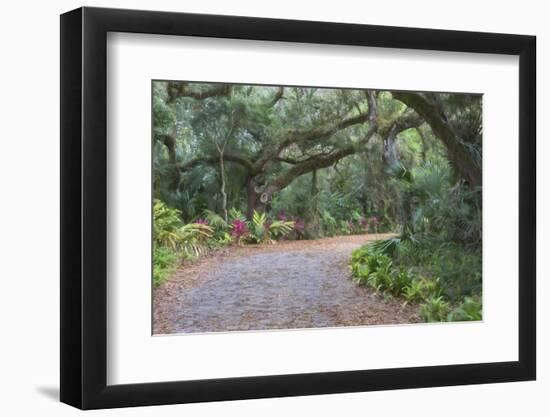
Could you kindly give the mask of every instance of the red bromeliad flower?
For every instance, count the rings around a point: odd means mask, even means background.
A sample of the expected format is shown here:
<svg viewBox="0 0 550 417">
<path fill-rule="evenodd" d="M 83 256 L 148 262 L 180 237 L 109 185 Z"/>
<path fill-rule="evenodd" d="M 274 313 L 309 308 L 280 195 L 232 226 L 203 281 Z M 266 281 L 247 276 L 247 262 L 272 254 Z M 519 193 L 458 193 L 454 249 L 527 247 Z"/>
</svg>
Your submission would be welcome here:
<svg viewBox="0 0 550 417">
<path fill-rule="evenodd" d="M 243 221 L 238 219 L 236 219 L 232 221 L 231 234 L 235 237 L 239 239 L 244 236 L 248 235 L 249 231 L 246 222 Z"/>
<path fill-rule="evenodd" d="M 207 220 L 205 219 L 200 218 L 198 219 L 197 219 L 195 223 L 198 224 L 207 225 L 209 224 Z"/>
<path fill-rule="evenodd" d="M 287 219 L 287 217 L 284 211 L 280 211 L 277 215 L 277 219 L 280 221 L 286 221 Z"/>
<path fill-rule="evenodd" d="M 293 217 L 294 225 L 294 230 L 299 233 L 303 232 L 303 231 L 305 228 L 305 223 L 301 219 L 297 217 Z"/>
</svg>

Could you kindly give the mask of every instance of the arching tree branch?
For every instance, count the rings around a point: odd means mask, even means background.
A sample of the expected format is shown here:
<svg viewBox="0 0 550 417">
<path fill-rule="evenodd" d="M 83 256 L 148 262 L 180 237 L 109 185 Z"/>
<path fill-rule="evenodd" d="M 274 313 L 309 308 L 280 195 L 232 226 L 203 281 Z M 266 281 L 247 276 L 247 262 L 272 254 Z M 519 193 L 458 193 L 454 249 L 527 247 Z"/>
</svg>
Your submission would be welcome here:
<svg viewBox="0 0 550 417">
<path fill-rule="evenodd" d="M 295 164 L 288 170 L 279 175 L 266 186 L 260 196 L 260 201 L 265 205 L 270 199 L 273 193 L 282 189 L 289 185 L 295 179 L 300 176 L 318 169 L 329 167 L 344 158 L 365 149 L 367 143 L 377 131 L 376 115 L 377 109 L 375 92 L 368 92 L 369 110 L 363 121 L 370 121 L 369 129 L 364 137 L 360 140 L 327 154 L 321 154 Z"/>
<path fill-rule="evenodd" d="M 219 163 L 219 156 L 206 156 L 194 158 L 178 166 L 181 171 L 186 171 L 191 169 L 197 166 L 205 164 L 215 164 Z M 231 154 L 223 153 L 223 160 L 236 163 L 240 165 L 246 169 L 250 173 L 254 173 L 254 166 L 251 161 L 243 157 Z"/>
<path fill-rule="evenodd" d="M 352 126 L 362 124 L 368 122 L 373 127 L 376 123 L 377 106 L 376 99 L 376 92 L 367 90 L 365 93 L 368 104 L 368 112 L 359 114 L 359 115 L 347 118 L 331 126 L 325 126 L 318 128 L 313 128 L 309 130 L 300 132 L 293 131 L 289 131 L 285 138 L 279 141 L 278 144 L 272 146 L 264 151 L 255 164 L 256 170 L 261 171 L 269 160 L 275 160 L 279 158 L 284 149 L 292 145 L 324 138 L 329 137 L 340 131 Z"/>
<path fill-rule="evenodd" d="M 449 159 L 455 167 L 460 175 L 469 182 L 472 187 L 480 187 L 482 184 L 482 169 L 473 156 L 451 129 L 438 110 L 435 105 L 431 103 L 419 93 L 405 92 L 392 92 L 393 97 L 401 101 L 414 110 L 422 117 L 431 128 L 432 132 L 440 139 L 446 148 Z"/>
</svg>

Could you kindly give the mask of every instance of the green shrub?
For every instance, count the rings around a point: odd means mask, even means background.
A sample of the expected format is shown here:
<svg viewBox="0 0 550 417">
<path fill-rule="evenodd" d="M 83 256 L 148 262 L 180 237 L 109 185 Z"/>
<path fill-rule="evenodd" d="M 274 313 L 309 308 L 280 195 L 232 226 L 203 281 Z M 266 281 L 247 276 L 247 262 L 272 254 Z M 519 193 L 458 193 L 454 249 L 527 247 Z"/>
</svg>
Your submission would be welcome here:
<svg viewBox="0 0 550 417">
<path fill-rule="evenodd" d="M 242 211 L 237 209 L 233 207 L 228 212 L 228 217 L 229 223 L 231 223 L 235 220 L 239 220 L 244 222 L 246 221 L 246 217 L 242 212 Z"/>
<path fill-rule="evenodd" d="M 386 257 L 389 261 L 390 258 L 384 255 L 379 254 L 372 248 L 372 244 L 366 244 L 356 249 L 352 252 L 352 256 L 350 264 L 353 274 L 355 274 L 360 266 L 364 266 L 369 269 L 370 272 L 374 272 L 378 269 L 380 262 L 385 262 Z"/>
<path fill-rule="evenodd" d="M 232 238 L 231 234 L 226 231 L 225 231 L 215 236 L 215 241 L 218 246 L 224 246 L 232 244 L 234 241 L 233 236 Z"/>
<path fill-rule="evenodd" d="M 465 297 L 463 302 L 459 306 L 455 308 L 448 314 L 447 321 L 478 321 L 482 320 L 482 303 L 480 297 Z"/>
<path fill-rule="evenodd" d="M 446 321 L 449 309 L 449 305 L 442 296 L 432 296 L 427 299 L 425 303 L 421 305 L 420 313 L 425 322 L 439 322 Z"/>
<path fill-rule="evenodd" d="M 404 288 L 403 295 L 408 302 L 412 302 L 423 301 L 441 295 L 440 292 L 439 279 L 428 279 L 425 277 L 417 279 L 412 279 L 408 285 Z"/>
<path fill-rule="evenodd" d="M 153 207 L 153 280 L 156 286 L 167 279 L 175 270 L 180 261 L 185 258 L 194 258 L 200 256 L 208 247 L 213 233 L 213 229 L 206 222 L 183 224 L 180 211 L 176 209 L 168 207 L 165 203 L 159 200 L 155 200 Z"/>
<path fill-rule="evenodd" d="M 376 291 L 383 293 L 392 289 L 392 262 L 390 258 L 385 255 L 372 255 L 367 260 L 367 264 L 372 272 L 369 275 L 366 283 Z"/>
<path fill-rule="evenodd" d="M 391 258 L 384 254 L 379 253 L 374 249 L 372 243 L 361 247 L 353 251 L 350 266 L 353 278 L 357 283 L 370 286 L 376 291 L 393 296 L 400 296 L 413 279 L 413 275 L 411 270 L 403 270 L 405 269 L 394 270 Z"/>
<path fill-rule="evenodd" d="M 392 277 L 392 283 L 390 291 L 393 296 L 399 296 L 403 295 L 405 291 L 414 279 L 414 275 L 410 269 L 408 271 L 402 268 L 398 271 L 394 271 Z"/>
<path fill-rule="evenodd" d="M 255 243 L 273 243 L 276 239 L 286 235 L 293 231 L 295 221 L 288 221 L 278 220 L 272 221 L 268 219 L 266 214 L 255 211 L 254 210 L 252 222 L 249 222 L 249 227 L 250 231 L 249 240 Z"/>
<path fill-rule="evenodd" d="M 215 231 L 226 230 L 228 229 L 228 225 L 226 221 L 225 221 L 223 217 L 211 210 L 207 209 L 203 211 L 204 220 L 205 219 L 208 225 L 212 227 Z"/>
<path fill-rule="evenodd" d="M 431 258 L 430 269 L 433 275 L 440 277 L 442 289 L 444 293 L 450 300 L 459 301 L 465 296 L 472 296 L 481 292 L 482 278 L 482 261 L 480 252 L 469 252 L 457 245 L 447 245 L 434 252 Z"/>
<path fill-rule="evenodd" d="M 212 236 L 213 230 L 209 225 L 201 223 L 192 223 L 184 225 L 180 218 L 180 211 L 166 206 L 161 200 L 155 200 L 153 210 L 153 230 L 155 242 L 159 247 L 167 247 L 174 251 L 182 251 L 189 255 L 199 256 L 203 252 L 206 247 L 206 240 Z"/>
<path fill-rule="evenodd" d="M 158 285 L 164 281 L 174 272 L 177 267 L 178 263 L 178 256 L 172 251 L 166 247 L 160 247 L 155 244 L 153 252 L 153 281 L 155 285 Z"/>
<path fill-rule="evenodd" d="M 368 281 L 369 276 L 371 272 L 366 264 L 362 264 L 358 263 L 355 265 L 355 269 L 352 275 L 355 282 L 362 285 L 366 285 Z"/>
<path fill-rule="evenodd" d="M 324 210 L 321 214 L 321 218 L 323 227 L 324 235 L 327 236 L 334 236 L 337 232 L 337 223 L 336 219 L 332 216 L 328 210 Z"/>
<path fill-rule="evenodd" d="M 161 246 L 170 247 L 174 250 L 177 246 L 179 241 L 178 229 L 182 226 L 182 223 L 179 210 L 167 207 L 163 202 L 155 199 L 153 209 L 153 230 L 155 242 Z"/>
<path fill-rule="evenodd" d="M 202 255 L 208 247 L 207 240 L 211 237 L 213 232 L 212 228 L 205 224 L 195 223 L 191 223 L 183 226 L 178 230 L 178 243 L 177 247 L 187 255 L 198 256 Z"/>
</svg>

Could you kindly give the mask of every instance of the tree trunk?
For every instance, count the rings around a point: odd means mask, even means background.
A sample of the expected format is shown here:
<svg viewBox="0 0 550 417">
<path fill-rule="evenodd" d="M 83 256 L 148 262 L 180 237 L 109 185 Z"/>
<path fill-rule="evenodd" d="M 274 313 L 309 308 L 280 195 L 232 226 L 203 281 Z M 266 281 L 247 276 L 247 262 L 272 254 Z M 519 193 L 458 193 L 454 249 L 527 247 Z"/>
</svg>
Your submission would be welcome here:
<svg viewBox="0 0 550 417">
<path fill-rule="evenodd" d="M 219 151 L 220 165 L 221 187 L 220 191 L 222 195 L 222 208 L 225 222 L 227 223 L 228 219 L 227 202 L 227 195 L 225 191 L 225 177 L 224 162 L 224 158 L 223 151 Z"/>
<path fill-rule="evenodd" d="M 179 188 L 181 180 L 181 170 L 176 161 L 176 143 L 175 136 L 169 135 L 164 135 L 163 142 L 167 149 L 168 150 L 169 162 L 173 167 L 172 177 L 171 181 L 170 188 L 173 192 L 177 192 Z"/>
<path fill-rule="evenodd" d="M 317 194 L 318 190 L 317 174 L 317 170 L 316 169 L 312 171 L 311 193 L 312 197 L 313 197 Z"/>
<path fill-rule="evenodd" d="M 259 213 L 265 212 L 266 208 L 266 204 L 263 204 L 260 199 L 261 194 L 256 183 L 252 177 L 248 177 L 246 185 L 247 197 L 247 208 L 246 215 L 247 219 L 252 220 L 253 215 L 254 211 L 261 212 Z"/>
<path fill-rule="evenodd" d="M 461 177 L 465 179 L 473 188 L 482 187 L 482 167 L 476 162 L 471 154 L 464 145 L 458 139 L 438 110 L 420 94 L 408 92 L 393 92 L 393 97 L 401 101 L 416 111 L 426 122 L 430 127 L 435 136 L 439 138 L 447 150 L 447 154 L 449 159 L 456 169 Z"/>
<path fill-rule="evenodd" d="M 397 164 L 399 159 L 398 156 L 396 144 L 396 140 L 397 132 L 396 125 L 393 125 L 390 130 L 386 138 L 384 139 L 383 144 L 384 148 L 383 153 L 383 159 L 386 165 L 393 166 Z"/>
</svg>

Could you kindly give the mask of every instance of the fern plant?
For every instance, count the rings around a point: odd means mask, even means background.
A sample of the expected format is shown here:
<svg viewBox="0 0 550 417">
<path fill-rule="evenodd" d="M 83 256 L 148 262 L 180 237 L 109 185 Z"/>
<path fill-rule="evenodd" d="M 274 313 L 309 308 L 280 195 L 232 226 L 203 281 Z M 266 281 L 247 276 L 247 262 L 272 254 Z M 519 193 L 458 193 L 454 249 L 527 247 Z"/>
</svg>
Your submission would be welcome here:
<svg viewBox="0 0 550 417">
<path fill-rule="evenodd" d="M 446 321 L 449 308 L 449 304 L 446 302 L 442 296 L 430 296 L 426 301 L 421 307 L 420 312 L 423 319 L 427 322 L 437 322 Z"/>
</svg>

